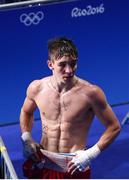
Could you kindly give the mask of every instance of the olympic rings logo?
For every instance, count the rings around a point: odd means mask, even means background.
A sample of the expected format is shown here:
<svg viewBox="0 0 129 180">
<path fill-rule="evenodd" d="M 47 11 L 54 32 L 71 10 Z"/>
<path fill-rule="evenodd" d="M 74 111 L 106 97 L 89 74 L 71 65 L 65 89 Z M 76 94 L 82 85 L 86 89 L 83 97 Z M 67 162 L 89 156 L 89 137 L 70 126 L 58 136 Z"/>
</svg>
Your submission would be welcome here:
<svg viewBox="0 0 129 180">
<path fill-rule="evenodd" d="M 42 11 L 38 11 L 37 13 L 32 12 L 28 14 L 24 13 L 20 15 L 20 20 L 22 24 L 23 22 L 25 26 L 30 26 L 31 24 L 36 25 L 40 23 L 40 22 L 44 17 L 44 13 Z"/>
</svg>

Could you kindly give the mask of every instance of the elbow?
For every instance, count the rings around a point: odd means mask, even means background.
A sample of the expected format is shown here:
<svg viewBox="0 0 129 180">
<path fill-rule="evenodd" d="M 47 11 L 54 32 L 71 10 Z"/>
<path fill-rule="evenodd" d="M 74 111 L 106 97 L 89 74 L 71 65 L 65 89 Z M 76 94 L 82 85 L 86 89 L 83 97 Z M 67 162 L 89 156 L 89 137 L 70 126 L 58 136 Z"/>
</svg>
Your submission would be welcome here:
<svg viewBox="0 0 129 180">
<path fill-rule="evenodd" d="M 20 116 L 24 115 L 25 113 L 25 111 L 23 107 L 22 107 L 20 112 Z"/>
<path fill-rule="evenodd" d="M 21 115 L 26 116 L 32 116 L 33 114 L 33 112 L 27 110 L 23 107 L 22 107 L 20 112 L 20 116 L 23 116 Z"/>
</svg>

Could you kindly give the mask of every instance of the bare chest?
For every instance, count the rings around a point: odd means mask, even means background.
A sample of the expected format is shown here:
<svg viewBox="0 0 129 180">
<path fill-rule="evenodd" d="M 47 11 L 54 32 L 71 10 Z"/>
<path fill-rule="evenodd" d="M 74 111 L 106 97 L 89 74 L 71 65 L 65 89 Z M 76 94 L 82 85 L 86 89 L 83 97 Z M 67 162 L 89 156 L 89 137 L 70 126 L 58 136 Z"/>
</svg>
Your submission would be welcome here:
<svg viewBox="0 0 129 180">
<path fill-rule="evenodd" d="M 88 114 L 89 107 L 89 103 L 87 97 L 82 94 L 78 94 L 74 92 L 67 93 L 60 95 L 59 93 L 51 92 L 43 92 L 45 93 L 40 93 L 36 99 L 36 103 L 38 107 L 42 118 L 48 120 L 52 120 L 71 121 L 76 119 L 80 119 L 84 117 Z"/>
</svg>

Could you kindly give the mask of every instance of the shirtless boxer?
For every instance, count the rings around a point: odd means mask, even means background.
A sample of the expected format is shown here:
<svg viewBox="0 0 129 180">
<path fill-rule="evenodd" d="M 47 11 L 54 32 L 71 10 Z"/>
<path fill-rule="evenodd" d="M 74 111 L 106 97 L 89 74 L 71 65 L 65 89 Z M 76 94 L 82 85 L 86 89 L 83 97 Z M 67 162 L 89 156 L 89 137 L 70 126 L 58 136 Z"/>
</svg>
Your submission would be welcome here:
<svg viewBox="0 0 129 180">
<path fill-rule="evenodd" d="M 29 86 L 27 90 L 27 94 L 23 105 L 21 110 L 20 119 L 20 123 L 22 134 L 22 139 L 24 146 L 24 150 L 28 157 L 32 157 L 37 159 L 37 163 L 40 160 L 38 155 L 36 154 L 38 150 L 39 145 L 35 142 L 31 136 L 31 132 L 33 123 L 33 114 L 36 108 L 38 108 L 40 112 L 42 125 L 42 137 L 40 143 L 44 149 L 48 152 L 53 152 L 58 154 L 62 153 L 67 155 L 71 155 L 67 165 L 67 169 L 66 172 L 61 172 L 57 170 L 54 170 L 45 167 L 45 164 L 42 170 L 42 177 L 38 176 L 37 178 L 52 178 L 49 174 L 52 174 L 52 170 L 53 172 L 53 178 L 57 179 L 58 178 L 90 178 L 89 167 L 90 162 L 95 158 L 116 138 L 120 131 L 120 125 L 117 118 L 113 112 L 105 97 L 104 93 L 101 88 L 86 81 L 81 79 L 75 75 L 76 67 L 77 69 L 78 54 L 76 46 L 74 45 L 72 41 L 66 38 L 58 38 L 51 40 L 48 44 L 48 66 L 52 72 L 51 76 L 38 80 L 33 81 Z M 88 133 L 92 122 L 95 114 L 105 127 L 105 130 L 98 141 L 93 147 L 86 149 L 87 143 Z M 47 171 L 47 175 L 45 177 L 45 170 Z"/>
</svg>

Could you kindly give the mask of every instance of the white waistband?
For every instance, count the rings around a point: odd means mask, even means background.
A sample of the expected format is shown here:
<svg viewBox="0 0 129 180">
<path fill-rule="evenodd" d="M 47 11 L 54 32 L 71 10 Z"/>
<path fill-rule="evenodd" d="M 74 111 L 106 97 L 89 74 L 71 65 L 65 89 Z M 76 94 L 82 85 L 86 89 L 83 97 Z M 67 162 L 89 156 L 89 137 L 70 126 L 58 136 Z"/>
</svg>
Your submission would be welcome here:
<svg viewBox="0 0 129 180">
<path fill-rule="evenodd" d="M 67 166 L 68 164 L 76 154 L 74 153 L 58 153 L 52 152 L 45 150 L 41 149 L 40 151 L 47 157 L 45 160 L 44 167 L 47 168 L 62 172 L 67 172 Z M 90 168 L 88 166 L 86 170 Z"/>
</svg>

